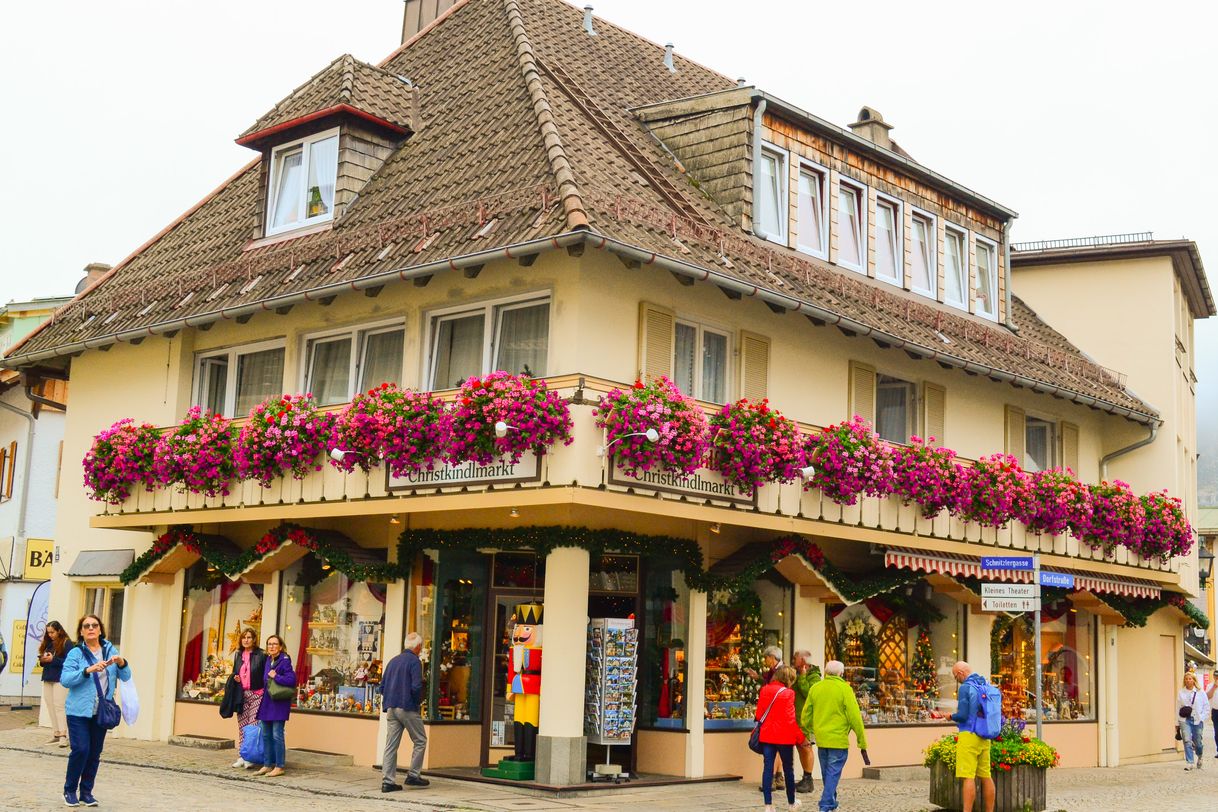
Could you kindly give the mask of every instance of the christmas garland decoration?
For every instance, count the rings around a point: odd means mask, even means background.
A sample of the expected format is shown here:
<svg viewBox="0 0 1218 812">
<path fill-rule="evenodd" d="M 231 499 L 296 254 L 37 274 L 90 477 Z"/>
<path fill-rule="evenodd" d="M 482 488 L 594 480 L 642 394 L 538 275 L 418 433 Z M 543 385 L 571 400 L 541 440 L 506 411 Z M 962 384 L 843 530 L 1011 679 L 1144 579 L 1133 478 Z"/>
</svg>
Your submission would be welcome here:
<svg viewBox="0 0 1218 812">
<path fill-rule="evenodd" d="M 192 552 L 201 554 L 198 536 L 191 530 L 190 526 L 180 526 L 171 528 L 155 540 L 150 548 L 139 555 L 119 574 L 120 581 L 125 585 L 132 583 L 144 575 L 159 561 L 180 544 Z"/>
</svg>

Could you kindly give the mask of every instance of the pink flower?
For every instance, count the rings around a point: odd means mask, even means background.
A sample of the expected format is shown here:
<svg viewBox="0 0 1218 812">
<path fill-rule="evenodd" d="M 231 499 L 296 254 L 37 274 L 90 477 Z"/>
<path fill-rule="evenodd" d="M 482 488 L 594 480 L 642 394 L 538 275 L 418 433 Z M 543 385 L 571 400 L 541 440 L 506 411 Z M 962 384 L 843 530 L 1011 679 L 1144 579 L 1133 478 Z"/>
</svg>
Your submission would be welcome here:
<svg viewBox="0 0 1218 812">
<path fill-rule="evenodd" d="M 614 389 L 603 397 L 593 411 L 597 427 L 605 430 L 605 443 L 620 470 L 629 476 L 638 477 L 642 472 L 654 470 L 686 474 L 691 473 L 704 465 L 710 445 L 708 432 L 709 426 L 706 416 L 697 402 L 683 394 L 669 378 L 662 376 L 639 382 L 627 389 Z M 654 429 L 660 437 L 653 443 L 644 436 L 649 429 Z"/>
<path fill-rule="evenodd" d="M 545 449 L 559 442 L 569 446 L 573 441 L 572 430 L 573 424 L 567 402 L 556 393 L 549 391 L 545 381 L 499 371 L 480 377 L 471 377 L 463 385 L 456 401 L 451 408 L 452 434 L 446 458 L 453 463 L 472 461 L 485 465 L 500 457 L 506 457 L 515 465 L 525 453 L 544 453 Z M 501 421 L 510 427 L 503 437 L 496 436 L 495 425 Z"/>
<path fill-rule="evenodd" d="M 150 491 L 157 482 L 155 467 L 155 453 L 160 434 L 155 427 L 147 423 L 136 424 L 128 418 L 119 421 L 96 435 L 89 451 L 83 459 L 84 483 L 89 492 L 89 498 L 111 504 L 119 504 L 128 498 L 134 485 L 143 484 Z"/>
</svg>

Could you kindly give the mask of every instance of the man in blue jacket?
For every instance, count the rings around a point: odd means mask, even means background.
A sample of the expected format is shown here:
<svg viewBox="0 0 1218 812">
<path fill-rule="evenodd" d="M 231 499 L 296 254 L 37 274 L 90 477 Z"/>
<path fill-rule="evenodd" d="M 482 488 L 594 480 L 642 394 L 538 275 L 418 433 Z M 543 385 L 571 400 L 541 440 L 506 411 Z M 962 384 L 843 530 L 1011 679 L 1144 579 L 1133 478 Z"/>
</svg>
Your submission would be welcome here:
<svg viewBox="0 0 1218 812">
<path fill-rule="evenodd" d="M 386 714 L 387 734 L 382 767 L 382 792 L 393 792 L 402 788 L 396 781 L 397 755 L 403 732 L 407 731 L 413 744 L 412 758 L 405 782 L 407 786 L 424 787 L 430 783 L 420 775 L 427 742 L 426 734 L 420 712 L 423 688 L 421 660 L 418 655 L 423 643 L 422 637 L 416 632 L 410 632 L 405 638 L 404 651 L 389 661 L 382 675 L 382 707 Z"/>
<path fill-rule="evenodd" d="M 956 772 L 956 778 L 965 780 L 962 787 L 962 812 L 972 812 L 976 794 L 975 778 L 982 782 L 984 812 L 993 812 L 996 798 L 995 789 L 990 770 L 991 741 L 980 737 L 972 729 L 980 707 L 979 690 L 988 684 L 984 677 L 974 672 L 968 663 L 962 661 L 956 663 L 951 672 L 959 684 L 956 711 L 950 718 L 958 725 Z"/>
</svg>

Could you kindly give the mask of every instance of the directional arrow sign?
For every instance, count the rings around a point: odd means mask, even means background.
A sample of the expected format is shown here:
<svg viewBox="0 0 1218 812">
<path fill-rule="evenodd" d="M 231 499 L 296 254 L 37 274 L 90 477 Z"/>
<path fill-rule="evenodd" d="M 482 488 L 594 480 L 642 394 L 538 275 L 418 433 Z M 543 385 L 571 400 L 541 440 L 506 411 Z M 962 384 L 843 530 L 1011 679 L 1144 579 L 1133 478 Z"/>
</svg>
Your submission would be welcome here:
<svg viewBox="0 0 1218 812">
<path fill-rule="evenodd" d="M 1032 599 L 1040 597 L 1038 587 L 1033 584 L 982 583 L 982 598 L 1003 598 Z"/>
<path fill-rule="evenodd" d="M 1040 571 L 1040 584 L 1044 586 L 1073 589 L 1075 585 L 1075 579 L 1073 574 Z"/>
<path fill-rule="evenodd" d="M 981 562 L 982 569 L 987 570 L 1008 570 L 1031 571 L 1034 569 L 1034 560 L 1032 557 L 1016 556 L 1007 556 L 1005 557 L 982 557 Z"/>
<path fill-rule="evenodd" d="M 1040 607 L 1040 600 L 1035 598 L 992 598 L 982 597 L 982 610 L 988 612 L 1007 612 L 1011 613 L 1030 612 L 1034 611 Z"/>
</svg>

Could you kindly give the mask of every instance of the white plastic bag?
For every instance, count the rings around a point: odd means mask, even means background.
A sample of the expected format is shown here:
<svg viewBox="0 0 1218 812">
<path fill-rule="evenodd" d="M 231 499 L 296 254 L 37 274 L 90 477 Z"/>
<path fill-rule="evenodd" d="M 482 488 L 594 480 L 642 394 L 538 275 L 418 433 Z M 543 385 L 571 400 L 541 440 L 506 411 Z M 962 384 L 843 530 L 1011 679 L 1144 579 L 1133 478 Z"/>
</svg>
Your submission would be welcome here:
<svg viewBox="0 0 1218 812">
<path fill-rule="evenodd" d="M 118 689 L 119 699 L 123 719 L 128 726 L 134 725 L 138 718 L 140 707 L 138 695 L 135 686 L 134 679 L 120 682 Z"/>
</svg>

